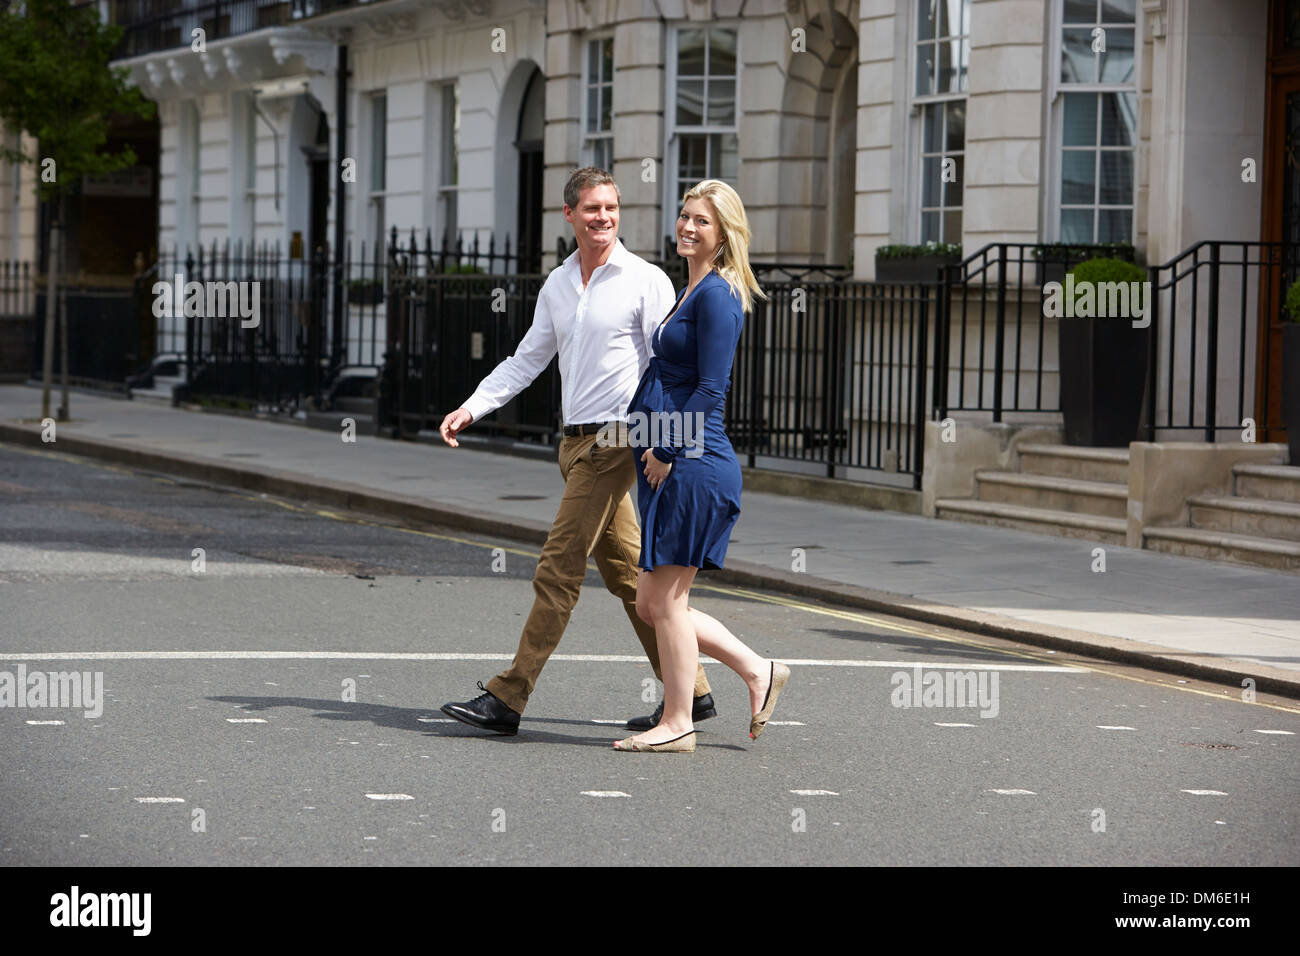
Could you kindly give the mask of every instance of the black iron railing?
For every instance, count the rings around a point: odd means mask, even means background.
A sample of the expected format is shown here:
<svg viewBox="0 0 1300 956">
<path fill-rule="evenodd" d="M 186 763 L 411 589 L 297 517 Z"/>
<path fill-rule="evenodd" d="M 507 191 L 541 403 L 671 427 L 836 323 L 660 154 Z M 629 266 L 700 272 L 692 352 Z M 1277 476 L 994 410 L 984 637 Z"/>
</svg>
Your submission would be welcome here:
<svg viewBox="0 0 1300 956">
<path fill-rule="evenodd" d="M 1149 363 L 1146 414 L 1148 440 L 1165 431 L 1213 442 L 1223 435 L 1238 441 L 1247 417 L 1254 419 L 1259 441 L 1282 430 L 1280 402 L 1280 326 L 1286 291 L 1300 274 L 1300 245 L 1282 243 L 1202 241 L 1190 247 L 1168 262 L 1151 268 L 1153 337 Z"/>
</svg>

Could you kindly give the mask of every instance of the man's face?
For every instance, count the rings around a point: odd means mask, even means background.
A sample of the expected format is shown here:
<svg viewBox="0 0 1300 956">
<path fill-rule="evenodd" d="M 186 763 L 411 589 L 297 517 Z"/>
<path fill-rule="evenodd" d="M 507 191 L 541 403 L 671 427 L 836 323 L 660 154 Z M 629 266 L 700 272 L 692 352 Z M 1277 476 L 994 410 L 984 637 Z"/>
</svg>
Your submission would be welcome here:
<svg viewBox="0 0 1300 956">
<path fill-rule="evenodd" d="M 617 238 L 619 219 L 619 205 L 617 193 L 612 185 L 607 184 L 591 187 L 582 191 L 576 209 L 563 205 L 565 220 L 573 224 L 575 237 L 580 250 L 599 252 L 613 245 Z"/>
</svg>

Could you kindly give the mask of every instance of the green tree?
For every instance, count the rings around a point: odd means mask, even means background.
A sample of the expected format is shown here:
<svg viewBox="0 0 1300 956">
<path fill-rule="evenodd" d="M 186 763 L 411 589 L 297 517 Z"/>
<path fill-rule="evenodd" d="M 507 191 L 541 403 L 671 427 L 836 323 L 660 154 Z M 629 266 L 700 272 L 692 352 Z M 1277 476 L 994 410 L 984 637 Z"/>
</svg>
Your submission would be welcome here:
<svg viewBox="0 0 1300 956">
<path fill-rule="evenodd" d="M 0 158 L 36 164 L 39 200 L 52 204 L 53 216 L 50 237 L 50 265 L 47 285 L 43 369 L 42 419 L 49 416 L 56 303 L 61 325 L 63 402 L 57 414 L 60 420 L 68 418 L 66 303 L 63 294 L 63 272 L 66 262 L 64 231 L 67 198 L 79 191 L 83 176 L 110 173 L 133 165 L 137 159 L 129 146 L 116 153 L 104 152 L 110 117 L 120 114 L 152 118 L 154 105 L 126 83 L 129 71 L 125 67 L 112 68 L 108 65 L 123 29 L 100 22 L 97 4 L 75 5 L 69 0 L 27 0 L 23 3 L 0 2 L 0 122 L 8 131 L 22 131 L 39 144 L 34 156 L 0 145 Z"/>
</svg>

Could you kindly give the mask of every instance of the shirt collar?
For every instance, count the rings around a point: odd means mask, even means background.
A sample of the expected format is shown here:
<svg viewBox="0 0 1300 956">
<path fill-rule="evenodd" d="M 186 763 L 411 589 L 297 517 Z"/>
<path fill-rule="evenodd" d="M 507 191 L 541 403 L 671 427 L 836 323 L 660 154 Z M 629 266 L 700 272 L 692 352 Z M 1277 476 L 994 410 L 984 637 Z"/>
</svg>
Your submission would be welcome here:
<svg viewBox="0 0 1300 956">
<path fill-rule="evenodd" d="M 616 241 L 615 246 L 605 264 L 613 266 L 622 272 L 632 257 L 632 253 L 625 247 L 620 236 Z M 575 249 L 565 261 L 564 265 L 571 273 L 575 286 L 580 284 L 581 265 L 580 258 L 580 250 Z"/>
</svg>

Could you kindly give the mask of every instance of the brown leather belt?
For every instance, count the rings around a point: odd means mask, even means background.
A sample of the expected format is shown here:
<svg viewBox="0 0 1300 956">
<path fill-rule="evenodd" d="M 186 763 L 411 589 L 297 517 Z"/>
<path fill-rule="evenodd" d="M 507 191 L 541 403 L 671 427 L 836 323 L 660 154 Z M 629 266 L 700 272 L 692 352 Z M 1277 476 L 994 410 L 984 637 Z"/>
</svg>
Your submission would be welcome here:
<svg viewBox="0 0 1300 956">
<path fill-rule="evenodd" d="M 615 420 L 595 423 L 572 425 L 564 425 L 562 434 L 566 437 L 582 437 L 596 434 L 601 430 L 611 425 L 621 424 Z"/>
</svg>

